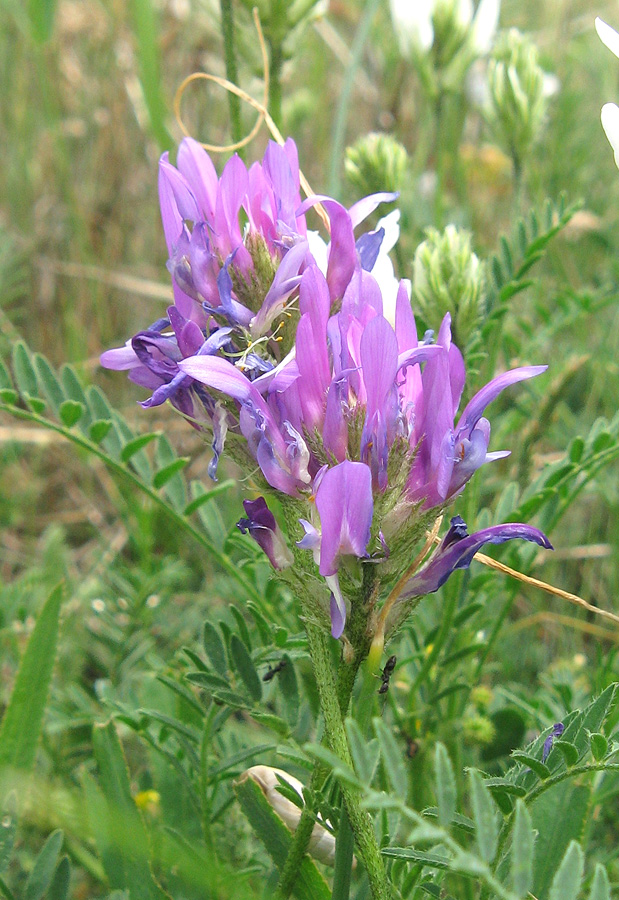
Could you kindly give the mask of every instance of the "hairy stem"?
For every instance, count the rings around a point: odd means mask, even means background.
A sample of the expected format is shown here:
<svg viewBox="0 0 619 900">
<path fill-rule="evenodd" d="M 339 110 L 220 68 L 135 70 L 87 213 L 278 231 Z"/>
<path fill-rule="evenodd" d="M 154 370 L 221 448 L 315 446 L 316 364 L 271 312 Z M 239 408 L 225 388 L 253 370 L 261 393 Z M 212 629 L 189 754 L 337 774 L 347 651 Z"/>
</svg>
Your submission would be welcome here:
<svg viewBox="0 0 619 900">
<path fill-rule="evenodd" d="M 349 768 L 354 769 L 351 757 L 337 694 L 337 690 L 325 633 L 309 618 L 306 622 L 307 635 L 325 723 L 327 741 L 333 753 Z M 361 807 L 359 792 L 346 783 L 342 783 L 341 787 L 346 811 L 354 837 L 359 856 L 365 867 L 374 900 L 391 900 L 392 895 L 380 851 L 369 814 Z"/>
</svg>

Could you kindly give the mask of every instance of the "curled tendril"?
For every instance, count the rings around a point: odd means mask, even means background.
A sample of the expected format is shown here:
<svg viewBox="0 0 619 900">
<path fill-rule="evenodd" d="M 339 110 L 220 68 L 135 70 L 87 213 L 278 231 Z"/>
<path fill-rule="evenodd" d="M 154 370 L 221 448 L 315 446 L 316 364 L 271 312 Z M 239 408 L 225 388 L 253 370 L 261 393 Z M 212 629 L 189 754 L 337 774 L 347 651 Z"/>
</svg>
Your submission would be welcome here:
<svg viewBox="0 0 619 900">
<path fill-rule="evenodd" d="M 222 77 L 205 72 L 195 72 L 185 78 L 179 86 L 176 92 L 173 105 L 175 117 L 179 128 L 185 136 L 192 137 L 181 116 L 181 104 L 184 93 L 191 83 L 201 80 L 212 82 L 227 91 L 237 96 L 258 112 L 258 117 L 251 131 L 241 140 L 232 144 L 220 145 L 200 142 L 204 149 L 212 153 L 231 153 L 246 146 L 255 138 L 264 122 L 274 140 L 283 147 L 285 140 L 268 111 L 268 101 L 270 74 L 267 49 L 260 22 L 258 10 L 255 6 L 252 14 L 258 36 L 262 58 L 264 75 L 263 79 L 264 87 L 262 104 L 234 83 Z M 300 172 L 300 182 L 306 196 L 313 196 L 314 192 L 304 175 Z M 329 232 L 330 230 L 329 220 L 323 207 L 318 203 L 315 209 Z"/>
</svg>

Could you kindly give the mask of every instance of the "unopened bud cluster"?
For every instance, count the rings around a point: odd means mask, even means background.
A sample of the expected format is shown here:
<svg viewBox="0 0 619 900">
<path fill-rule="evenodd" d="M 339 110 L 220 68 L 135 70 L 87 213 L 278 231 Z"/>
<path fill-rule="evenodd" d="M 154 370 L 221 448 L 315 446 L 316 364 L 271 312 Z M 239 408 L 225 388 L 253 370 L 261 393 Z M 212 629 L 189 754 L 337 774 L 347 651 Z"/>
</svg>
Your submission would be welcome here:
<svg viewBox="0 0 619 900">
<path fill-rule="evenodd" d="M 484 307 L 485 274 L 483 265 L 471 248 L 471 233 L 450 224 L 442 232 L 432 228 L 428 229 L 426 240 L 419 245 L 415 253 L 413 289 L 416 306 L 428 327 L 436 330 L 447 312 L 451 312 L 453 337 L 459 346 L 465 347 L 476 328 Z"/>
<path fill-rule="evenodd" d="M 488 71 L 489 101 L 487 118 L 497 138 L 507 149 L 517 165 L 521 164 L 540 134 L 546 110 L 546 99 L 544 86 L 545 74 L 539 64 L 537 47 L 525 36 L 514 28 L 499 37 Z"/>
<path fill-rule="evenodd" d="M 352 186 L 362 194 L 369 194 L 384 191 L 398 192 L 402 190 L 408 163 L 408 155 L 404 146 L 388 134 L 372 132 L 362 137 L 346 150 L 345 167 L 346 175 Z"/>
</svg>

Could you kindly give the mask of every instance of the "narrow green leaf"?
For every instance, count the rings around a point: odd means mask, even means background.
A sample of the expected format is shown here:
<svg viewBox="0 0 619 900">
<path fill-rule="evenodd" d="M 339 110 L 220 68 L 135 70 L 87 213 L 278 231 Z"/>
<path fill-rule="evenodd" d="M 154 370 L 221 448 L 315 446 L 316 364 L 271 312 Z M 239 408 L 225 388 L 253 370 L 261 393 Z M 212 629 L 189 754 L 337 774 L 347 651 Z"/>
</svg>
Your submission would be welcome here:
<svg viewBox="0 0 619 900">
<path fill-rule="evenodd" d="M 513 759 L 530 768 L 542 781 L 549 777 L 551 773 L 549 768 L 537 758 L 529 754 L 519 751 L 515 751 L 511 754 Z"/>
<path fill-rule="evenodd" d="M 53 879 L 59 855 L 64 839 L 64 833 L 58 829 L 49 836 L 37 857 L 33 868 L 26 885 L 24 895 L 24 900 L 40 900 L 47 891 Z"/>
<path fill-rule="evenodd" d="M 384 856 L 397 859 L 402 859 L 440 870 L 445 870 L 450 868 L 451 858 L 433 853 L 426 853 L 409 848 L 391 847 L 385 847 L 380 851 Z"/>
<path fill-rule="evenodd" d="M 247 624 L 243 615 L 239 609 L 234 604 L 230 608 L 230 612 L 236 621 L 238 628 L 240 637 L 248 650 L 251 651 L 252 647 L 252 642 Z"/>
<path fill-rule="evenodd" d="M 16 385 L 20 393 L 32 397 L 36 397 L 38 393 L 38 387 L 36 374 L 31 362 L 29 352 L 23 341 L 18 341 L 14 344 L 12 356 L 12 363 L 15 380 Z"/>
<path fill-rule="evenodd" d="M 403 800 L 408 796 L 408 775 L 402 752 L 391 731 L 380 718 L 374 718 L 373 723 L 375 732 L 378 739 L 386 774 L 397 796 Z"/>
<path fill-rule="evenodd" d="M 353 718 L 350 717 L 345 720 L 345 725 L 349 741 L 350 749 L 356 772 L 362 782 L 370 787 L 373 775 L 372 761 L 367 751 L 367 741 L 357 723 Z"/>
<path fill-rule="evenodd" d="M 47 359 L 41 354 L 36 353 L 34 357 L 34 364 L 38 378 L 44 393 L 53 409 L 57 415 L 61 405 L 65 399 L 65 396 L 60 383 Z"/>
<path fill-rule="evenodd" d="M 98 838 L 103 845 L 99 849 L 106 874 L 113 889 L 128 890 L 132 900 L 159 900 L 166 896 L 154 880 L 149 861 L 149 844 L 143 821 L 131 795 L 129 776 L 122 748 L 114 724 L 110 722 L 103 726 L 96 726 L 93 731 L 93 749 L 99 772 L 99 781 L 106 805 L 99 811 Z"/>
<path fill-rule="evenodd" d="M 470 769 L 469 775 L 470 779 L 471 801 L 473 816 L 476 828 L 476 836 L 477 846 L 481 857 L 489 863 L 493 860 L 496 853 L 498 836 L 499 831 L 495 806 L 490 793 L 478 772 Z"/>
<path fill-rule="evenodd" d="M 234 789 L 242 811 L 250 824 L 255 834 L 263 844 L 277 867 L 281 870 L 286 859 L 292 838 L 291 833 L 271 807 L 254 779 L 248 778 L 236 784 Z M 292 891 L 294 896 L 301 900 L 330 900 L 331 893 L 325 881 L 310 858 L 306 854 L 301 861 Z"/>
<path fill-rule="evenodd" d="M 230 643 L 230 651 L 233 663 L 250 695 L 254 701 L 259 702 L 262 697 L 262 685 L 254 664 L 243 641 L 235 634 L 233 634 Z"/>
<path fill-rule="evenodd" d="M 473 820 L 468 817 L 457 813 L 453 816 L 450 824 L 459 828 L 469 834 L 475 834 L 475 826 Z M 437 807 L 430 807 L 423 810 L 422 815 L 426 817 L 438 819 L 438 811 Z"/>
<path fill-rule="evenodd" d="M 249 760 L 260 756 L 264 757 L 277 748 L 277 744 L 262 744 L 248 748 L 238 753 L 228 757 L 219 765 L 209 771 L 209 778 L 213 778 L 225 772 L 238 767 L 241 763 L 245 763 Z"/>
<path fill-rule="evenodd" d="M 576 463 L 580 462 L 585 448 L 585 443 L 582 437 L 578 436 L 570 441 L 567 454 L 571 462 Z"/>
<path fill-rule="evenodd" d="M 504 265 L 510 279 L 513 274 L 513 263 L 511 251 L 509 244 L 505 236 L 501 236 L 500 242 Z"/>
<path fill-rule="evenodd" d="M 32 35 L 36 42 L 40 44 L 49 40 L 52 34 L 53 30 L 56 6 L 56 0 L 28 0 L 28 14 Z"/>
<path fill-rule="evenodd" d="M 362 785 L 360 780 L 350 767 L 339 759 L 339 757 L 326 747 L 322 745 L 313 743 L 309 743 L 304 746 L 304 751 L 317 759 L 327 767 L 332 770 L 336 778 L 344 781 L 352 786 L 360 789 Z"/>
<path fill-rule="evenodd" d="M 82 417 L 85 411 L 84 405 L 78 401 L 67 399 L 62 402 L 58 412 L 60 419 L 66 427 L 71 427 L 77 423 Z"/>
<path fill-rule="evenodd" d="M 517 234 L 520 252 L 521 256 L 525 256 L 528 244 L 528 240 L 524 221 L 522 219 L 517 222 Z"/>
<path fill-rule="evenodd" d="M 548 900 L 577 900 L 584 871 L 584 856 L 581 848 L 577 841 L 572 841 L 569 845 L 559 868 L 554 876 Z"/>
<path fill-rule="evenodd" d="M 203 643 L 206 654 L 214 670 L 221 675 L 225 674 L 228 668 L 227 663 L 225 647 L 218 630 L 212 623 L 206 621 L 204 625 L 203 636 Z"/>
<path fill-rule="evenodd" d="M 22 659 L 13 691 L 0 728 L 0 767 L 27 770 L 33 767 L 56 655 L 62 594 L 62 586 L 58 586 L 49 597 L 40 613 Z"/>
<path fill-rule="evenodd" d="M 65 855 L 59 862 L 49 889 L 46 900 L 67 900 L 69 891 L 71 869 L 69 857 Z"/>
<path fill-rule="evenodd" d="M 233 480 L 229 479 L 218 484 L 209 490 L 205 490 L 198 481 L 193 483 L 199 485 L 198 490 L 202 491 L 189 502 L 185 508 L 183 514 L 188 517 L 206 503 L 212 500 L 221 494 L 227 491 L 237 483 Z"/>
<path fill-rule="evenodd" d="M 530 815 L 523 801 L 519 798 L 516 802 L 512 840 L 511 861 L 511 879 L 514 892 L 520 897 L 526 897 L 532 886 L 533 871 L 534 831 Z"/>
<path fill-rule="evenodd" d="M 155 474 L 153 480 L 153 486 L 158 489 L 164 486 L 190 462 L 189 457 L 179 457 L 171 463 L 163 468 L 159 469 Z"/>
<path fill-rule="evenodd" d="M 3 361 L 0 358 L 0 392 L 6 390 L 13 390 L 13 382 L 11 377 L 9 371 Z"/>
<path fill-rule="evenodd" d="M 152 0 L 132 0 L 133 23 L 135 32 L 140 80 L 153 133 L 162 151 L 171 148 L 173 141 L 165 125 L 166 111 L 166 104 L 163 97 L 160 73 L 158 25 L 156 8 Z"/>
<path fill-rule="evenodd" d="M 503 286 L 508 279 L 506 277 L 502 269 L 501 264 L 497 256 L 493 255 L 490 261 L 490 265 L 494 282 L 497 290 L 499 290 Z"/>
<path fill-rule="evenodd" d="M 126 463 L 138 452 L 160 435 L 159 431 L 138 436 L 126 443 L 121 452 L 121 460 Z"/>
<path fill-rule="evenodd" d="M 592 755 L 596 761 L 601 761 L 607 755 L 608 749 L 608 740 L 602 733 L 596 732 L 590 735 L 590 743 Z"/>
<path fill-rule="evenodd" d="M 210 672 L 199 671 L 195 672 L 190 672 L 185 675 L 186 680 L 193 684 L 195 684 L 208 690 L 213 690 L 226 689 L 229 684 L 228 680 L 224 677 L 215 674 Z"/>
<path fill-rule="evenodd" d="M 597 863 L 589 895 L 588 900 L 611 900 L 610 885 L 606 869 L 602 864 Z"/>
<path fill-rule="evenodd" d="M 160 438 L 156 446 L 155 456 L 156 468 L 167 473 L 162 476 L 159 471 L 155 477 L 154 485 L 157 489 L 163 485 L 167 486 L 165 492 L 167 497 L 179 512 L 187 506 L 187 494 L 185 480 L 180 471 L 187 464 L 188 459 L 181 462 L 170 442 L 164 434 Z M 157 478 L 163 479 L 159 484 Z"/>
<path fill-rule="evenodd" d="M 87 418 L 91 418 L 89 404 L 81 382 L 73 367 L 68 364 L 64 364 L 60 372 L 60 376 L 64 392 L 67 397 L 83 404 L 89 412 Z"/>
<path fill-rule="evenodd" d="M 435 772 L 435 783 L 439 823 L 444 827 L 450 827 L 456 808 L 456 782 L 452 764 L 445 746 L 441 743 L 437 743 L 435 750 L 434 768 Z"/>
<path fill-rule="evenodd" d="M 286 716 L 289 722 L 294 726 L 298 721 L 300 706 L 300 701 L 299 692 L 296 674 L 294 666 L 289 656 L 285 655 L 282 659 L 284 666 L 278 675 L 278 686 Z"/>
<path fill-rule="evenodd" d="M 108 434 L 112 426 L 112 421 L 108 419 L 100 419 L 95 421 L 90 425 L 89 432 L 90 440 L 97 444 L 101 443 Z"/>
<path fill-rule="evenodd" d="M 94 420 L 100 419 L 112 421 L 114 417 L 113 411 L 101 389 L 96 385 L 90 385 L 87 391 L 87 404 L 92 416 Z M 74 392 L 79 385 L 79 382 L 73 370 L 66 368 L 63 372 L 63 380 L 67 379 L 71 384 Z M 67 391 L 75 399 L 82 403 L 80 396 L 75 397 L 73 392 Z"/>
<path fill-rule="evenodd" d="M 534 829 L 538 832 L 535 849 L 534 876 L 532 892 L 535 897 L 547 897 L 553 877 L 558 868 L 571 840 L 578 840 L 582 834 L 588 817 L 591 792 L 590 785 L 559 783 L 552 786 L 539 796 L 529 808 Z"/>
</svg>

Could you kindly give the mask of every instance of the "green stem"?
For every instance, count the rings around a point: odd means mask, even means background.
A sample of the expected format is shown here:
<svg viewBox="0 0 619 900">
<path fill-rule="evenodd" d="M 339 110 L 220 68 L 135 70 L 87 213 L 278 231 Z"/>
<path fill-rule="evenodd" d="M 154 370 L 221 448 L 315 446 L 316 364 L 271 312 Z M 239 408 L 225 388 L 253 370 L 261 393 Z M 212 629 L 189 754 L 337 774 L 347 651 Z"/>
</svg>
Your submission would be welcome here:
<svg viewBox="0 0 619 900">
<path fill-rule="evenodd" d="M 366 0 L 361 20 L 352 44 L 350 63 L 345 74 L 334 122 L 331 143 L 328 186 L 327 193 L 331 196 L 338 196 L 340 183 L 340 168 L 342 161 L 348 115 L 355 75 L 360 64 L 364 48 L 369 35 L 372 20 L 382 0 Z"/>
<path fill-rule="evenodd" d="M 444 210 L 444 187 L 445 177 L 444 164 L 445 158 L 443 149 L 444 139 L 444 95 L 442 91 L 438 94 L 436 101 L 435 114 L 435 163 L 436 181 L 434 203 L 434 224 L 436 228 L 440 230 L 443 226 Z"/>
<path fill-rule="evenodd" d="M 337 836 L 335 866 L 332 893 L 332 900 L 349 900 L 353 857 L 354 837 L 345 808 L 342 808 Z"/>
<path fill-rule="evenodd" d="M 307 803 L 303 806 L 300 818 L 291 843 L 285 863 L 281 871 L 277 893 L 277 900 L 288 900 L 294 887 L 301 861 L 307 850 L 315 822 L 315 813 L 312 806 Z M 321 765 L 316 765 L 312 773 L 309 785 L 310 793 L 313 793 L 321 788 L 326 776 L 326 769 Z"/>
<path fill-rule="evenodd" d="M 337 690 L 325 632 L 308 617 L 306 624 L 308 642 L 325 722 L 327 740 L 331 750 L 348 767 L 354 770 L 337 694 Z M 343 782 L 340 786 L 343 795 L 345 807 L 359 855 L 365 867 L 374 900 L 391 900 L 392 895 L 390 885 L 385 872 L 383 860 L 374 832 L 372 822 L 367 812 L 361 808 L 359 791 Z"/>
<path fill-rule="evenodd" d="M 282 125 L 282 97 L 281 76 L 283 65 L 283 48 L 281 42 L 269 39 L 270 55 L 270 73 L 269 96 L 268 102 L 270 115 L 279 129 Z"/>
<path fill-rule="evenodd" d="M 221 20 L 221 28 L 224 50 L 225 67 L 227 80 L 238 86 L 238 72 L 236 58 L 235 42 L 234 19 L 232 0 L 220 0 Z M 242 137 L 241 110 L 240 97 L 227 91 L 229 107 L 232 139 L 234 143 L 241 141 Z M 242 147 L 238 153 L 242 153 Z"/>
</svg>

